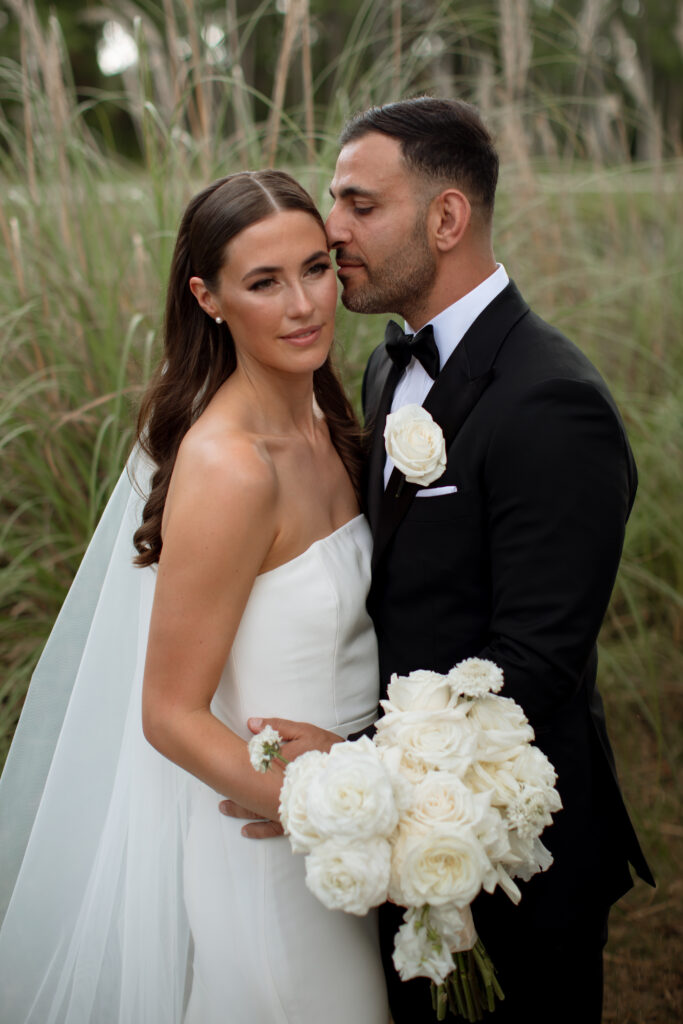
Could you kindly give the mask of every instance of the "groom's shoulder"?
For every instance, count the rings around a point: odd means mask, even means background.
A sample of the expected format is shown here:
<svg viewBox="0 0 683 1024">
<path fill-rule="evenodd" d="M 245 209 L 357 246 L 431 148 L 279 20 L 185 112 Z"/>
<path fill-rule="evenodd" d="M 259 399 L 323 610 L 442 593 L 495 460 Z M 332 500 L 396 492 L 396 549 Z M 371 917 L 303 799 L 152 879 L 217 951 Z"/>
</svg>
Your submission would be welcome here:
<svg viewBox="0 0 683 1024">
<path fill-rule="evenodd" d="M 563 379 L 579 381 L 592 384 L 600 390 L 608 390 L 607 385 L 597 368 L 583 349 L 558 326 L 544 319 L 531 308 L 525 317 L 513 328 L 497 362 L 502 371 L 508 373 L 513 371 L 520 384 L 536 384 L 548 379 Z"/>
<path fill-rule="evenodd" d="M 563 409 L 574 405 L 599 409 L 618 422 L 623 433 L 624 429 L 618 406 L 607 383 L 586 352 L 559 327 L 549 322 L 530 309 L 527 315 L 513 327 L 496 360 L 493 385 L 489 389 L 488 401 L 499 408 L 501 418 L 513 419 L 523 410 L 545 400 L 546 415 L 561 415 Z"/>
</svg>

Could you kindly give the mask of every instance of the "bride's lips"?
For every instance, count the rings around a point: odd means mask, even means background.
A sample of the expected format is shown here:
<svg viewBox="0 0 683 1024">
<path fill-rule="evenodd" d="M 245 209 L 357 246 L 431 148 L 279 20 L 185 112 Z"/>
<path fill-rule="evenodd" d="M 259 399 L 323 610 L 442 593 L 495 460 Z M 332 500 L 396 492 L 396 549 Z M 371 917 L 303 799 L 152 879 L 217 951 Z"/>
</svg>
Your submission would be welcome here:
<svg viewBox="0 0 683 1024">
<path fill-rule="evenodd" d="M 320 336 L 323 325 L 318 324 L 307 326 L 296 330 L 286 335 L 281 336 L 281 338 L 291 344 L 304 347 L 317 341 Z"/>
</svg>

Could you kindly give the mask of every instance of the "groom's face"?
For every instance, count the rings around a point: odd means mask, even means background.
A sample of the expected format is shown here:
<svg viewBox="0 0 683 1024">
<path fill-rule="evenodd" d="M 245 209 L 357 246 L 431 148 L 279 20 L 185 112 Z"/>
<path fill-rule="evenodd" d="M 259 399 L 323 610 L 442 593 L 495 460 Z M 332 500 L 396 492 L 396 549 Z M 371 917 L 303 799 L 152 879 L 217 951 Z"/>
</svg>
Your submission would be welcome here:
<svg viewBox="0 0 683 1024">
<path fill-rule="evenodd" d="M 424 184 L 405 164 L 398 140 L 374 131 L 342 147 L 330 189 L 334 202 L 326 224 L 329 245 L 336 250 L 339 278 L 343 286 L 342 301 L 346 307 L 356 312 L 369 313 L 395 312 L 409 319 L 423 304 L 434 283 L 436 262 L 428 237 L 427 214 L 429 199 Z"/>
</svg>

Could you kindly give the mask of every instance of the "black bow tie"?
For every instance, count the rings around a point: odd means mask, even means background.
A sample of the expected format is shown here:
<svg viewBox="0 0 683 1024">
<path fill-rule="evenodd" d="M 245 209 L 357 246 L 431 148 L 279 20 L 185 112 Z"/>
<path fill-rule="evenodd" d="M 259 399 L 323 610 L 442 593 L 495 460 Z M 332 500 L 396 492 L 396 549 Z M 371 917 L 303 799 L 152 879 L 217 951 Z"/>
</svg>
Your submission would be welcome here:
<svg viewBox="0 0 683 1024">
<path fill-rule="evenodd" d="M 422 365 L 430 377 L 434 380 L 438 375 L 440 368 L 440 356 L 436 344 L 432 325 L 428 324 L 414 335 L 404 333 L 395 321 L 390 320 L 387 325 L 385 335 L 386 350 L 392 361 L 403 370 L 414 356 Z"/>
</svg>

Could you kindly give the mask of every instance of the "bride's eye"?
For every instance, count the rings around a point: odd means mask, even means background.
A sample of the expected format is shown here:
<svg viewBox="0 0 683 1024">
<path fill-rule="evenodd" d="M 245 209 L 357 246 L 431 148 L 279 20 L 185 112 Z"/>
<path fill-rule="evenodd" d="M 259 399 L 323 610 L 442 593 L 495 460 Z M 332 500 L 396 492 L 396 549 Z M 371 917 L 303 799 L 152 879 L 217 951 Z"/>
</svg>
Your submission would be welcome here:
<svg viewBox="0 0 683 1024">
<path fill-rule="evenodd" d="M 331 263 L 326 261 L 321 261 L 314 264 L 308 268 L 307 273 L 314 276 L 322 276 L 327 271 L 332 269 Z"/>
<path fill-rule="evenodd" d="M 271 277 L 257 280 L 249 286 L 249 291 L 259 291 L 268 289 L 271 285 L 275 283 L 275 278 Z"/>
</svg>

